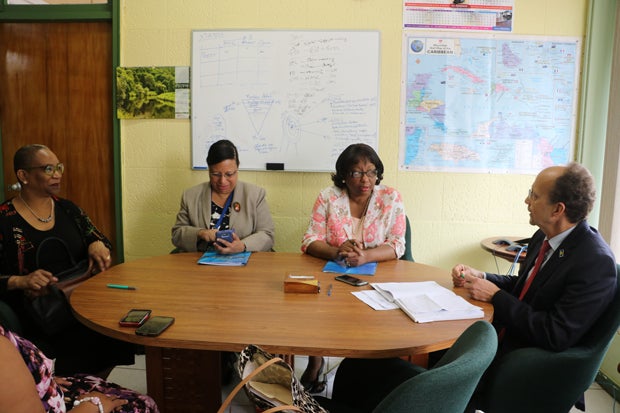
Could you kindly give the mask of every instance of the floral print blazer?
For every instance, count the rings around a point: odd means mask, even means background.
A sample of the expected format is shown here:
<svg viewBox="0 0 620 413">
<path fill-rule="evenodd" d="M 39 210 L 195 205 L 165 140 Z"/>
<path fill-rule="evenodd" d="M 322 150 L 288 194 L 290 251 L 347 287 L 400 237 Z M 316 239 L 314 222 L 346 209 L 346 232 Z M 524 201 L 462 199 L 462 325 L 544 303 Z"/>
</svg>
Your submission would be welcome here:
<svg viewBox="0 0 620 413">
<path fill-rule="evenodd" d="M 401 257 L 405 251 L 406 216 L 403 202 L 400 193 L 393 188 L 381 185 L 376 185 L 373 191 L 363 224 L 363 240 L 366 248 L 372 248 L 386 244 L 393 248 L 397 257 Z M 310 244 L 315 241 L 323 241 L 332 246 L 337 247 L 354 235 L 354 223 L 350 213 L 349 204 L 349 199 L 346 189 L 341 189 L 333 185 L 321 191 L 314 204 L 308 228 L 303 237 L 301 250 L 305 252 Z"/>
</svg>

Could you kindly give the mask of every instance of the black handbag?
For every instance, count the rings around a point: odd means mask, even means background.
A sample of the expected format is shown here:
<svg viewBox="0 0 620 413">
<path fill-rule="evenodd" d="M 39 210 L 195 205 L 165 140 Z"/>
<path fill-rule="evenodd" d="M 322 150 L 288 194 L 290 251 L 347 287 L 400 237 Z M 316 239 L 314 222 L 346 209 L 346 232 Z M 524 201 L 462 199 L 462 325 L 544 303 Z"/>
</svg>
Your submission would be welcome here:
<svg viewBox="0 0 620 413">
<path fill-rule="evenodd" d="M 69 298 L 72 291 L 76 287 L 82 282 L 94 275 L 90 266 L 88 258 L 80 261 L 76 261 L 71 254 L 69 249 L 64 240 L 56 237 L 51 237 L 44 240 L 38 247 L 36 258 L 36 262 L 37 268 L 40 268 L 39 261 L 39 256 L 42 249 L 46 247 L 47 243 L 54 242 L 58 243 L 64 248 L 71 263 L 71 267 L 53 275 L 59 280 L 56 284 L 48 286 L 45 294 L 32 297 L 25 297 L 25 307 L 29 312 L 31 317 L 39 328 L 45 333 L 49 335 L 56 334 L 78 323 L 73 314 L 69 302 Z"/>
</svg>

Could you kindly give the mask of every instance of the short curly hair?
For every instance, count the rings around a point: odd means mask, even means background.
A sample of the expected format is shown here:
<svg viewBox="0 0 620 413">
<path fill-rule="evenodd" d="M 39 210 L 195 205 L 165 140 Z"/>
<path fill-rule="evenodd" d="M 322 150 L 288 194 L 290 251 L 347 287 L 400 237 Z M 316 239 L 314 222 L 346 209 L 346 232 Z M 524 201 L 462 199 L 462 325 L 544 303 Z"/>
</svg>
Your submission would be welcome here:
<svg viewBox="0 0 620 413">
<path fill-rule="evenodd" d="M 360 143 L 349 145 L 339 156 L 336 162 L 336 172 L 332 174 L 332 180 L 335 186 L 342 189 L 346 187 L 345 182 L 353 166 L 362 160 L 366 160 L 374 165 L 377 171 L 377 175 L 375 184 L 378 185 L 383 178 L 384 167 L 382 162 L 378 155 L 372 147 L 366 144 Z"/>
<path fill-rule="evenodd" d="M 567 165 L 563 174 L 556 179 L 554 187 L 550 190 L 549 199 L 551 203 L 563 202 L 567 208 L 565 213 L 570 223 L 576 223 L 585 220 L 589 213 L 592 209 L 596 198 L 596 191 L 593 177 L 587 168 L 575 162 L 572 162 Z"/>
</svg>

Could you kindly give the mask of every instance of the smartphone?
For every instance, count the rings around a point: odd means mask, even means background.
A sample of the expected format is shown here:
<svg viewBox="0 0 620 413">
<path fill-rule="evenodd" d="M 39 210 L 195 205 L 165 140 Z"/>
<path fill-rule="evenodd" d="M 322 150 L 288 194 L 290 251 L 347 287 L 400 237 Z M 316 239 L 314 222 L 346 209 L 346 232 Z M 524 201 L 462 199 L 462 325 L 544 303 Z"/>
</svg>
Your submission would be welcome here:
<svg viewBox="0 0 620 413">
<path fill-rule="evenodd" d="M 233 241 L 233 237 L 234 229 L 230 229 L 226 230 L 216 231 L 216 239 L 223 239 L 227 241 L 232 243 Z M 224 247 L 224 245 L 220 243 L 218 243 L 220 246 Z"/>
<path fill-rule="evenodd" d="M 339 275 L 335 277 L 335 281 L 336 280 L 355 286 L 361 286 L 366 285 L 369 283 L 368 282 L 352 276 L 343 274 L 344 275 Z"/>
<path fill-rule="evenodd" d="M 142 325 L 150 316 L 152 310 L 144 309 L 132 309 L 119 321 L 119 325 L 125 327 L 138 327 Z"/>
<path fill-rule="evenodd" d="M 135 332 L 137 335 L 148 336 L 157 336 L 165 330 L 174 323 L 174 317 L 162 316 L 152 316 L 141 326 L 136 329 Z"/>
</svg>

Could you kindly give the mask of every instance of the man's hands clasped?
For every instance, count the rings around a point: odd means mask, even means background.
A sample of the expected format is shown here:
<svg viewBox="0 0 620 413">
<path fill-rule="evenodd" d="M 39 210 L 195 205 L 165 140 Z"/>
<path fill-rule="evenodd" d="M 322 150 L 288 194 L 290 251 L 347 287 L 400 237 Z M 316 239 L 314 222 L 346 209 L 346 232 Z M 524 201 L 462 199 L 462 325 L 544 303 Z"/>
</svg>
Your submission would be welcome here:
<svg viewBox="0 0 620 413">
<path fill-rule="evenodd" d="M 450 271 L 454 287 L 465 287 L 469 292 L 471 298 L 485 302 L 490 302 L 493 297 L 500 289 L 494 284 L 484 278 L 484 272 L 480 271 L 468 266 L 462 264 L 458 264 Z"/>
</svg>

